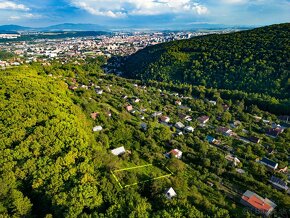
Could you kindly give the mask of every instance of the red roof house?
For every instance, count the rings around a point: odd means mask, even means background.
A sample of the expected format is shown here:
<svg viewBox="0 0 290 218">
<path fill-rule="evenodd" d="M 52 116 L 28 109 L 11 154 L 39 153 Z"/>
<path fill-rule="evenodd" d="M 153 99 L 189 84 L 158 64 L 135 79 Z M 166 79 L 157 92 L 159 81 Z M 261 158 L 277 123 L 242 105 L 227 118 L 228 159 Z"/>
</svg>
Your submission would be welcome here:
<svg viewBox="0 0 290 218">
<path fill-rule="evenodd" d="M 267 198 L 265 199 L 261 197 L 255 193 L 248 190 L 243 194 L 243 195 L 241 199 L 241 203 L 246 206 L 250 208 L 254 211 L 258 213 L 262 214 L 266 216 L 269 216 L 273 211 L 276 206 L 277 205 L 268 199 Z"/>
</svg>

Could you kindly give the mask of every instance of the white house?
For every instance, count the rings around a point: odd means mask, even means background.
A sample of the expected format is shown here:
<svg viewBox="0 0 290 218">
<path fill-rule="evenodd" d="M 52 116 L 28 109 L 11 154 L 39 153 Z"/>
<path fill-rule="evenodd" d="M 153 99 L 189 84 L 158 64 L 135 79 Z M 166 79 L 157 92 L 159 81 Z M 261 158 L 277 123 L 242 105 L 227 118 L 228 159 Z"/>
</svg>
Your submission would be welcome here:
<svg viewBox="0 0 290 218">
<path fill-rule="evenodd" d="M 96 92 L 98 95 L 102 95 L 103 94 L 103 90 L 100 89 L 96 89 Z"/>
<path fill-rule="evenodd" d="M 171 187 L 167 190 L 166 190 L 165 194 L 166 198 L 170 200 L 174 197 L 177 196 L 177 195 L 173 188 Z"/>
<path fill-rule="evenodd" d="M 101 126 L 97 126 L 93 128 L 93 132 L 97 132 L 102 130 L 103 128 Z"/>
<path fill-rule="evenodd" d="M 190 126 L 186 126 L 184 129 L 185 132 L 194 132 L 194 128 Z"/>
<path fill-rule="evenodd" d="M 179 129 L 183 129 L 185 127 L 183 123 L 179 122 L 178 121 L 175 125 L 175 127 Z"/>
<path fill-rule="evenodd" d="M 124 154 L 126 151 L 123 145 L 122 147 L 121 147 L 111 150 L 112 153 L 117 156 Z"/>
</svg>

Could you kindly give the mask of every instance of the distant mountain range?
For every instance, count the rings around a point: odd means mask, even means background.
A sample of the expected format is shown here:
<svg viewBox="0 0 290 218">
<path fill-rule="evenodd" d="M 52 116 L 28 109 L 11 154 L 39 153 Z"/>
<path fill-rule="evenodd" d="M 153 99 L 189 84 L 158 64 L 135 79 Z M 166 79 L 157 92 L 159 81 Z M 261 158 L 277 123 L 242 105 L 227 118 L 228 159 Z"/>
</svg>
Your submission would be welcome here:
<svg viewBox="0 0 290 218">
<path fill-rule="evenodd" d="M 105 31 L 121 31 L 119 30 L 125 31 L 123 30 L 130 31 L 143 30 L 147 31 L 152 30 L 190 30 L 209 29 L 223 29 L 232 28 L 239 29 L 250 28 L 252 27 L 238 26 L 229 26 L 220 24 L 198 23 L 189 24 L 182 26 L 169 26 L 165 29 L 164 28 L 164 26 L 160 26 L 145 27 L 147 28 L 137 26 L 121 27 L 111 27 L 94 24 L 80 24 L 68 23 L 64 23 L 62 24 L 54 25 L 46 27 L 28 27 L 16 25 L 4 25 L 0 26 L 0 31 L 1 33 L 9 31 L 23 32 L 24 31 L 43 31 L 41 32 L 50 31 Z"/>
</svg>

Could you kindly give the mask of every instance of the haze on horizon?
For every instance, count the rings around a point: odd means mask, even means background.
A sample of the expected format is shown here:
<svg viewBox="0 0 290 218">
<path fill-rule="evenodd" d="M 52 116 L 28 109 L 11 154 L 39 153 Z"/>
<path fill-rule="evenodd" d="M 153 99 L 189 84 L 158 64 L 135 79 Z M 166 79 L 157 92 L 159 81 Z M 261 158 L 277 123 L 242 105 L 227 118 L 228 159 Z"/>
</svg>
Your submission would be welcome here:
<svg viewBox="0 0 290 218">
<path fill-rule="evenodd" d="M 189 26 L 192 24 L 206 23 L 232 25 L 265 25 L 277 23 L 284 23 L 290 21 L 290 0 L 198 0 L 115 0 L 49 0 L 45 1 L 27 0 L 0 0 L 0 25 L 10 24 L 14 24 L 35 27 L 39 27 L 62 23 L 89 23 L 107 26 L 119 26 L 128 27 L 133 26 L 137 27 L 164 26 Z"/>
</svg>

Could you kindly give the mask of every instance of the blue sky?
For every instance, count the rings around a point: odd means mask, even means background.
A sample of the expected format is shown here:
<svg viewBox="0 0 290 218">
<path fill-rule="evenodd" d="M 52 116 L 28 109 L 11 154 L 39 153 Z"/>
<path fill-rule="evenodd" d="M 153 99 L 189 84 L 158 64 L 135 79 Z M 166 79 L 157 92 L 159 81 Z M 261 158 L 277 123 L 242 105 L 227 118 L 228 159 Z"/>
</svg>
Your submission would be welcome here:
<svg viewBox="0 0 290 218">
<path fill-rule="evenodd" d="M 161 26 L 186 26 L 197 23 L 208 23 L 232 25 L 263 25 L 286 22 L 290 22 L 290 0 L 0 0 L 0 24 L 16 24 L 36 27 L 62 23 L 68 22 L 73 23 L 90 23 L 111 26 L 136 26 L 140 27 Z"/>
</svg>

